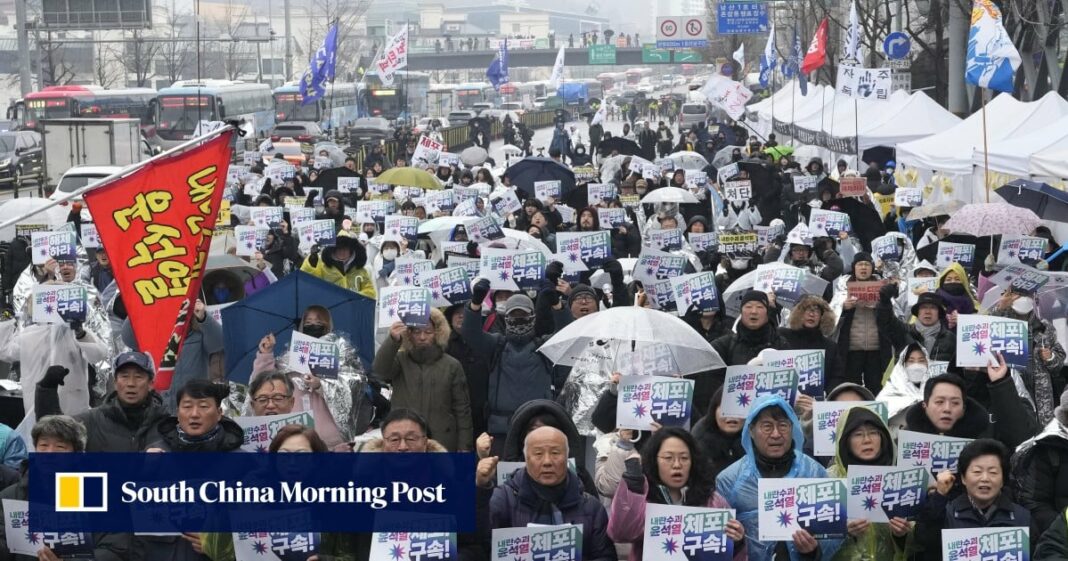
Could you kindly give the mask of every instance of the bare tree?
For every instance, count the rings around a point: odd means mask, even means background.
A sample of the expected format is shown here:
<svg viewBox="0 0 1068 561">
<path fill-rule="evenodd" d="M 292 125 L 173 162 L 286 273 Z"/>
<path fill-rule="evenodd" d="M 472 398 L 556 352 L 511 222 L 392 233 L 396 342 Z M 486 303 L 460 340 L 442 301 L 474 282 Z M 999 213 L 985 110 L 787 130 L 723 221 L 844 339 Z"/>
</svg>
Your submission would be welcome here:
<svg viewBox="0 0 1068 561">
<path fill-rule="evenodd" d="M 311 13 L 315 15 L 315 22 L 305 35 L 305 62 L 298 61 L 294 63 L 294 73 L 301 74 L 306 63 L 320 47 L 327 31 L 334 22 L 338 23 L 337 53 L 351 53 L 355 56 L 338 56 L 335 75 L 343 76 L 347 73 L 355 73 L 359 58 L 358 54 L 366 46 L 359 22 L 372 0 L 312 0 Z"/>
<path fill-rule="evenodd" d="M 115 51 L 109 44 L 103 43 L 95 43 L 93 50 L 93 76 L 96 83 L 105 88 L 110 88 L 123 78 L 123 68 L 121 64 L 117 59 Z"/>
<path fill-rule="evenodd" d="M 195 57 L 195 52 L 192 42 L 185 39 L 186 35 L 184 31 L 189 21 L 189 15 L 177 12 L 176 3 L 172 0 L 171 7 L 166 20 L 163 25 L 164 29 L 169 30 L 169 41 L 162 44 L 159 50 L 159 56 L 162 63 L 161 69 L 165 76 L 172 83 L 182 78 L 185 70 L 192 62 Z"/>
<path fill-rule="evenodd" d="M 38 64 L 44 86 L 63 85 L 71 83 L 77 75 L 73 65 L 68 62 L 65 46 L 61 43 L 53 41 L 52 32 L 47 31 L 43 34 L 39 31 L 35 31 L 35 41 L 38 46 L 40 56 Z"/>
<path fill-rule="evenodd" d="M 125 43 L 125 53 L 121 60 L 126 71 L 128 82 L 130 75 L 136 87 L 145 87 L 154 75 L 154 60 L 160 49 L 160 43 L 145 40 L 143 32 L 135 29 L 132 33 L 132 38 Z"/>
<path fill-rule="evenodd" d="M 248 18 L 248 8 L 240 4 L 236 4 L 231 0 L 229 0 L 219 17 L 213 18 L 213 26 L 221 35 L 220 39 L 225 43 L 221 47 L 223 71 L 227 79 L 236 80 L 243 74 L 255 70 L 254 58 L 247 45 L 241 41 L 243 28 Z"/>
</svg>

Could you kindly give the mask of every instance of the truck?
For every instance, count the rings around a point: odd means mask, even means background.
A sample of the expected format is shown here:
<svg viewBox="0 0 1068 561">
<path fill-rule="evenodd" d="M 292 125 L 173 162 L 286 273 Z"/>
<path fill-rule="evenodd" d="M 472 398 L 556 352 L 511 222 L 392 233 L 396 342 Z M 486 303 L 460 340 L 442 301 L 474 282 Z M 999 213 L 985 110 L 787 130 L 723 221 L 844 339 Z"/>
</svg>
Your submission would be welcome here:
<svg viewBox="0 0 1068 561">
<path fill-rule="evenodd" d="M 46 192 L 56 187 L 64 173 L 74 166 L 114 166 L 125 167 L 151 157 L 152 151 L 142 139 L 139 119 L 110 119 L 71 118 L 41 121 L 44 150 L 44 185 Z"/>
</svg>

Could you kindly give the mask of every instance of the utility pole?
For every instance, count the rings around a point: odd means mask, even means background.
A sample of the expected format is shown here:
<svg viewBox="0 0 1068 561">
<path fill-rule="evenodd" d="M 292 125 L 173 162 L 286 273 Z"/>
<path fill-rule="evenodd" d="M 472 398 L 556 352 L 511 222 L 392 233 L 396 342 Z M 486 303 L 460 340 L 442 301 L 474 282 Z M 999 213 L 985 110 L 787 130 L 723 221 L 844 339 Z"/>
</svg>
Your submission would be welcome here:
<svg viewBox="0 0 1068 561">
<path fill-rule="evenodd" d="M 22 0 L 15 1 L 17 35 L 18 57 L 21 95 L 25 96 L 33 90 L 31 74 L 31 66 L 29 44 L 27 7 L 27 2 Z"/>
<path fill-rule="evenodd" d="M 291 43 L 292 42 L 291 31 L 291 8 L 290 6 L 291 0 L 284 0 L 284 23 L 285 45 L 285 71 L 286 75 L 283 81 L 289 81 L 293 75 Z"/>
<path fill-rule="evenodd" d="M 965 54 L 967 45 L 969 29 L 969 15 L 964 12 L 960 5 L 960 0 L 948 0 L 947 5 L 949 12 L 949 45 L 948 68 L 948 110 L 959 116 L 966 116 L 969 112 L 969 107 L 964 77 L 965 71 Z"/>
</svg>

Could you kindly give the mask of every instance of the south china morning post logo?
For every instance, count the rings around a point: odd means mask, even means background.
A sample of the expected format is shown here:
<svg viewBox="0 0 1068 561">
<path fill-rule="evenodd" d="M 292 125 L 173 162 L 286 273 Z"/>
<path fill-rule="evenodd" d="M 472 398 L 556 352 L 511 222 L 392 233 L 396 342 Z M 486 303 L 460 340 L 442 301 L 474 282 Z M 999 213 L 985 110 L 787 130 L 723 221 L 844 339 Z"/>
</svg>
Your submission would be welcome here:
<svg viewBox="0 0 1068 561">
<path fill-rule="evenodd" d="M 98 512 L 108 512 L 108 474 L 103 472 L 83 473 L 60 472 L 55 474 L 55 512 L 79 512 L 83 513 Z"/>
</svg>

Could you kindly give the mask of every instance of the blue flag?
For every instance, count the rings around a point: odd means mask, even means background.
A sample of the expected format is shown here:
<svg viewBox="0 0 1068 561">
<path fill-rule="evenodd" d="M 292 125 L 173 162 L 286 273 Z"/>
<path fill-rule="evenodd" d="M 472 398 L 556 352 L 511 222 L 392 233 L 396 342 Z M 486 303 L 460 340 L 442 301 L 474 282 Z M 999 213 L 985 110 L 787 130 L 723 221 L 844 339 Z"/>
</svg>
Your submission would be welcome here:
<svg viewBox="0 0 1068 561">
<path fill-rule="evenodd" d="M 337 24 L 335 23 L 328 30 L 322 45 L 313 56 L 308 69 L 304 74 L 300 83 L 300 92 L 302 96 L 302 106 L 320 100 L 325 94 L 326 82 L 334 80 L 336 65 L 337 35 Z"/>
<path fill-rule="evenodd" d="M 760 70 L 759 79 L 762 87 L 767 88 L 772 81 L 773 77 L 773 73 L 777 63 L 775 51 L 774 38 L 775 37 L 774 24 L 772 23 L 765 49 L 760 59 Z"/>
<path fill-rule="evenodd" d="M 508 57 L 507 38 L 503 38 L 499 45 L 498 53 L 487 69 L 486 75 L 496 91 L 499 91 L 501 85 L 509 82 L 508 67 Z"/>
<path fill-rule="evenodd" d="M 803 72 L 801 72 L 800 68 L 805 55 L 796 27 L 794 29 L 794 37 L 792 54 L 791 59 L 791 65 L 796 71 L 799 82 L 799 88 L 802 96 L 807 96 L 807 79 Z"/>
<path fill-rule="evenodd" d="M 966 82 L 977 86 L 1010 93 L 1014 91 L 1014 75 L 1021 62 L 1021 55 L 1014 46 L 1003 25 L 1001 11 L 991 0 L 975 0 L 972 12 L 972 24 L 969 35 L 966 64 Z"/>
</svg>

